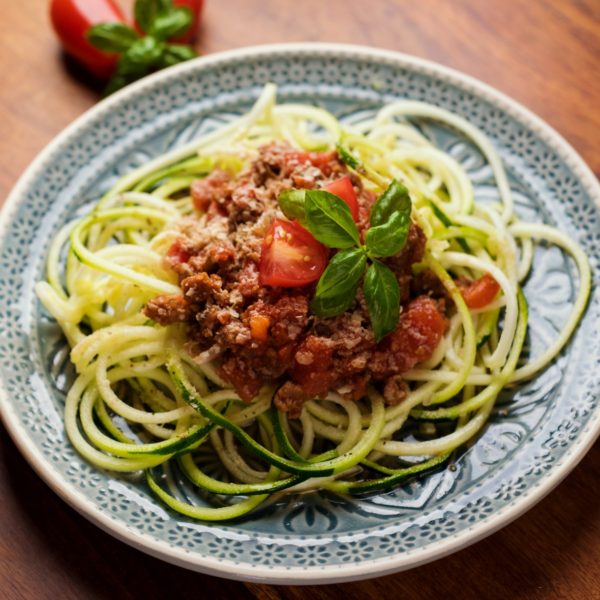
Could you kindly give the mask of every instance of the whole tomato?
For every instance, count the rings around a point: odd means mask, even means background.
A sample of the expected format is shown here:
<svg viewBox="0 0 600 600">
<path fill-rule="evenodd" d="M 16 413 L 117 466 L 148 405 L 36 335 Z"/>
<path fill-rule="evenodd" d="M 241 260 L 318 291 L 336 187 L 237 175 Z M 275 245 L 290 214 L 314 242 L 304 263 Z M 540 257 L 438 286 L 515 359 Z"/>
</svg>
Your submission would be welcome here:
<svg viewBox="0 0 600 600">
<path fill-rule="evenodd" d="M 191 43 L 195 38 L 201 22 L 204 0 L 173 0 L 173 6 L 183 6 L 187 7 L 192 11 L 193 17 L 192 25 L 184 35 L 173 39 L 172 41 L 179 43 Z"/>
<path fill-rule="evenodd" d="M 93 46 L 86 37 L 86 33 L 91 26 L 101 23 L 116 22 L 125 22 L 125 17 L 118 5 L 112 0 L 51 0 L 50 7 L 50 15 L 53 26 L 65 50 L 85 66 L 92 73 L 98 77 L 104 79 L 108 78 L 114 71 L 118 56 L 104 52 Z"/>
</svg>

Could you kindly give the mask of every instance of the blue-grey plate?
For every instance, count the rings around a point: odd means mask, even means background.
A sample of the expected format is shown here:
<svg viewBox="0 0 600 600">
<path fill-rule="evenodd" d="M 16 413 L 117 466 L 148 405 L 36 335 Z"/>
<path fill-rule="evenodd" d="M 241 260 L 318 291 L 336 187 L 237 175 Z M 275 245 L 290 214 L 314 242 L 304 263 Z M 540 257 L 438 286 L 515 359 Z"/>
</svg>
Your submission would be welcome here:
<svg viewBox="0 0 600 600">
<path fill-rule="evenodd" d="M 237 50 L 192 61 L 149 77 L 97 105 L 63 132 L 40 154 L 15 187 L 2 213 L 0 257 L 0 366 L 2 419 L 21 450 L 47 483 L 77 510 L 111 534 L 144 551 L 183 566 L 224 577 L 275 582 L 314 583 L 366 578 L 404 569 L 444 556 L 498 529 L 534 505 L 572 469 L 597 437 L 600 427 L 600 293 L 595 286 L 583 324 L 560 357 L 533 381 L 504 393 L 485 431 L 458 459 L 455 470 L 443 470 L 407 484 L 390 493 L 353 500 L 313 493 L 287 498 L 238 523 L 213 525 L 193 522 L 171 512 L 152 497 L 141 477 L 120 477 L 92 468 L 72 449 L 65 436 L 62 418 L 64 393 L 69 381 L 68 352 L 57 328 L 37 303 L 32 285 L 43 277 L 47 245 L 59 227 L 107 189 L 119 176 L 150 159 L 224 123 L 248 109 L 268 80 L 279 84 L 279 100 L 309 102 L 325 106 L 345 121 L 364 116 L 399 98 L 426 100 L 467 118 L 490 137 L 507 164 L 518 212 L 524 219 L 549 223 L 568 233 L 585 248 L 597 278 L 600 259 L 600 190 L 598 182 L 574 150 L 552 129 L 521 106 L 482 83 L 438 65 L 391 52 L 351 46 L 296 44 Z M 567 315 L 577 281 L 575 267 L 556 250 L 539 251 L 525 289 L 531 310 L 529 349 L 535 355 L 555 334 Z M 424 131 L 463 164 L 472 177 L 479 200 L 496 198 L 490 170 L 475 149 L 455 132 L 423 122 Z"/>
</svg>

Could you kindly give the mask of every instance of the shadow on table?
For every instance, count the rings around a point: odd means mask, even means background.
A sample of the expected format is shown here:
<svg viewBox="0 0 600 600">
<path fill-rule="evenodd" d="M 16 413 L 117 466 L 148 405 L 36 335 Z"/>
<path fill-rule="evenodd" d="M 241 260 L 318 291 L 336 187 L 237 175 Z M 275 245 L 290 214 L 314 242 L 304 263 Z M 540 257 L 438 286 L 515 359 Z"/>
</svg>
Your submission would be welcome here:
<svg viewBox="0 0 600 600">
<path fill-rule="evenodd" d="M 103 600 L 205 598 L 212 600 L 253 597 L 243 584 L 220 579 L 196 573 L 171 565 L 140 552 L 113 538 L 90 523 L 54 494 L 23 459 L 0 422 L 0 532 L 0 597 L 4 600 L 45 600 Z"/>
</svg>

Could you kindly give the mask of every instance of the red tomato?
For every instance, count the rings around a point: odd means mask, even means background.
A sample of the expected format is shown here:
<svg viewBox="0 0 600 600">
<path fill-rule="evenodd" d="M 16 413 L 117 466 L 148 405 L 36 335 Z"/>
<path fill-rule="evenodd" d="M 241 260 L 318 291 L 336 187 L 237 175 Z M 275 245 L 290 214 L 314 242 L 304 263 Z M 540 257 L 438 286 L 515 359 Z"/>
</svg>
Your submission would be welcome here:
<svg viewBox="0 0 600 600">
<path fill-rule="evenodd" d="M 191 43 L 195 38 L 199 28 L 201 20 L 204 0 L 173 0 L 173 6 L 184 6 L 190 8 L 193 14 L 193 18 L 192 25 L 184 35 L 173 39 L 172 41 L 179 43 Z"/>
<path fill-rule="evenodd" d="M 344 176 L 339 179 L 327 184 L 323 189 L 341 198 L 348 206 L 354 220 L 358 222 L 359 216 L 359 208 L 357 198 L 350 179 L 348 176 Z"/>
<path fill-rule="evenodd" d="M 259 269 L 259 280 L 262 285 L 288 287 L 297 287 L 306 285 L 319 279 L 326 266 L 328 256 L 327 249 L 321 244 L 306 230 L 296 222 L 279 219 L 275 219 L 269 229 L 262 245 Z"/>
<path fill-rule="evenodd" d="M 399 325 L 382 343 L 387 351 L 393 355 L 397 372 L 405 372 L 411 369 L 418 363 L 429 359 L 438 345 L 447 326 L 447 320 L 438 308 L 434 300 L 427 296 L 419 296 L 408 304 L 401 314 Z"/>
<path fill-rule="evenodd" d="M 500 286 L 490 274 L 487 273 L 480 278 L 461 288 L 461 292 L 468 307 L 472 309 L 479 309 L 484 307 L 493 301 L 500 290 Z"/>
<path fill-rule="evenodd" d="M 291 172 L 296 167 L 301 164 L 309 163 L 320 170 L 326 176 L 330 175 L 333 162 L 335 161 L 337 156 L 335 151 L 317 152 L 312 152 L 291 148 L 286 148 L 280 151 L 283 159 L 283 163 L 287 170 Z"/>
<path fill-rule="evenodd" d="M 172 244 L 167 252 L 166 256 L 166 260 L 169 265 L 173 267 L 177 267 L 178 266 L 189 261 L 191 255 L 182 245 L 179 239 L 177 239 Z"/>
<path fill-rule="evenodd" d="M 100 23 L 113 22 L 121 22 L 126 19 L 117 4 L 112 0 L 51 0 L 50 15 L 53 26 L 66 52 L 70 54 L 80 62 L 91 72 L 99 78 L 108 78 L 113 72 L 119 57 L 115 54 L 108 54 L 92 46 L 86 37 L 87 30 L 92 26 Z"/>
</svg>

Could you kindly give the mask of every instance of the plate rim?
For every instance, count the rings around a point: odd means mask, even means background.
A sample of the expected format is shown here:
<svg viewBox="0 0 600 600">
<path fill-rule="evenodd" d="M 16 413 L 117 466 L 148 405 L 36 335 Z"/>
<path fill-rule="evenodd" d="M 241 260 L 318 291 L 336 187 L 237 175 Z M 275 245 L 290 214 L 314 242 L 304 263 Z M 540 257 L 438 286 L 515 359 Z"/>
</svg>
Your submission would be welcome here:
<svg viewBox="0 0 600 600">
<path fill-rule="evenodd" d="M 552 491 L 575 467 L 591 447 L 600 434 L 600 409 L 591 415 L 586 427 L 568 449 L 563 460 L 524 495 L 487 519 L 434 545 L 395 556 L 326 567 L 267 567 L 214 558 L 171 546 L 142 533 L 129 530 L 127 526 L 111 519 L 91 500 L 82 495 L 74 485 L 63 480 L 59 473 L 47 467 L 43 456 L 30 441 L 8 397 L 4 382 L 0 379 L 0 417 L 19 450 L 36 472 L 63 500 L 91 522 L 114 537 L 137 549 L 173 564 L 207 574 L 239 580 L 283 584 L 322 584 L 365 579 L 413 568 L 456 552 L 490 535 L 525 513 Z M 433 61 L 386 49 L 349 44 L 302 42 L 251 46 L 210 54 L 156 73 L 137 82 L 92 106 L 59 133 L 42 149 L 15 183 L 0 212 L 0 237 L 4 236 L 19 205 L 19 200 L 49 156 L 78 129 L 126 99 L 164 79 L 169 79 L 187 71 L 202 70 L 224 63 L 258 57 L 311 54 L 369 58 L 432 75 L 474 93 L 524 123 L 559 153 L 600 208 L 600 184 L 588 165 L 563 136 L 529 109 L 492 86 L 464 73 Z"/>
</svg>

